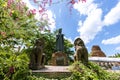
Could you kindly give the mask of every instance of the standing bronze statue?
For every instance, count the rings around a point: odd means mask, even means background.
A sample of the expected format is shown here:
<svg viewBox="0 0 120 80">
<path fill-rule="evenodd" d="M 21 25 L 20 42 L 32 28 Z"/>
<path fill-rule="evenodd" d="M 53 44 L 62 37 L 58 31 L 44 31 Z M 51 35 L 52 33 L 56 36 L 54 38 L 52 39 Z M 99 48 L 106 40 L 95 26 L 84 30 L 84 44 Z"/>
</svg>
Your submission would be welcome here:
<svg viewBox="0 0 120 80">
<path fill-rule="evenodd" d="M 56 48 L 55 46 L 56 52 L 55 51 L 52 55 L 52 62 L 51 62 L 53 66 L 64 66 L 68 65 L 67 53 L 66 55 L 64 52 L 64 34 L 62 34 L 62 30 L 60 27 L 58 34 L 56 36 Z"/>
<path fill-rule="evenodd" d="M 56 35 L 56 51 L 60 51 L 63 52 L 64 50 L 64 34 L 62 34 L 62 29 L 60 27 L 58 35 Z"/>
</svg>

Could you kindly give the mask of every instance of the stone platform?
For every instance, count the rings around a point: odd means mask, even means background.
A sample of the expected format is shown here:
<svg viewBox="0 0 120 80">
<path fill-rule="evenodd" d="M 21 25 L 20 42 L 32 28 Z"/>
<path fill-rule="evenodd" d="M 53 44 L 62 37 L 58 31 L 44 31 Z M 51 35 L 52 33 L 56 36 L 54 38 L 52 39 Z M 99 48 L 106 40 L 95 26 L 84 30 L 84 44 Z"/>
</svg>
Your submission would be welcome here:
<svg viewBox="0 0 120 80">
<path fill-rule="evenodd" d="M 40 72 L 71 72 L 68 70 L 69 66 L 45 66 L 45 68 L 38 70 L 32 70 L 32 72 L 37 72 L 35 73 Z"/>
<path fill-rule="evenodd" d="M 32 70 L 33 75 L 37 76 L 38 77 L 43 77 L 53 79 L 57 79 L 57 80 L 61 78 L 66 78 L 71 76 L 72 72 L 69 71 L 69 66 L 47 66 L 46 64 L 45 68 L 38 70 Z M 120 70 L 106 70 L 106 71 L 114 73 L 120 73 Z"/>
<path fill-rule="evenodd" d="M 47 66 L 46 64 L 45 68 L 38 70 L 32 70 L 33 75 L 34 75 L 38 77 L 52 78 L 50 79 L 55 78 L 53 79 L 65 78 L 70 77 L 72 73 L 69 71 L 69 66 Z"/>
</svg>

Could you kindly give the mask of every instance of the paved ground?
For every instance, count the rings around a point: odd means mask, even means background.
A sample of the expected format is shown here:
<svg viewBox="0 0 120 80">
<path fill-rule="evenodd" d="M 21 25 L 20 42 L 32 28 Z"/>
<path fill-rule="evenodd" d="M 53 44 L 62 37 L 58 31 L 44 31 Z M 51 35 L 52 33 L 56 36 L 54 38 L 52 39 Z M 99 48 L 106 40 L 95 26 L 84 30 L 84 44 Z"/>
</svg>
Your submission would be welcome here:
<svg viewBox="0 0 120 80">
<path fill-rule="evenodd" d="M 46 64 L 45 68 L 38 70 L 32 70 L 32 72 L 71 72 L 68 70 L 69 66 L 47 66 Z M 108 70 L 106 71 L 111 72 L 120 73 L 120 70 Z"/>
<path fill-rule="evenodd" d="M 45 68 L 38 70 L 32 70 L 32 72 L 71 72 L 68 70 L 69 66 L 45 66 Z"/>
</svg>

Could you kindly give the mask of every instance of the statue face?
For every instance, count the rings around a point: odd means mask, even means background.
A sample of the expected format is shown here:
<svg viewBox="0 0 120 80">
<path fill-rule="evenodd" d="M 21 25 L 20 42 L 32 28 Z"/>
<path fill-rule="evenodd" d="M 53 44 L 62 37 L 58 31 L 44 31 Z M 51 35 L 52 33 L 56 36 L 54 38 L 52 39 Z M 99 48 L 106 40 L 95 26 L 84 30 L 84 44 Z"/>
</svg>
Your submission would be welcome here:
<svg viewBox="0 0 120 80">
<path fill-rule="evenodd" d="M 82 40 L 79 38 L 77 38 L 74 42 L 75 50 L 77 50 L 77 48 L 85 48 L 85 46 L 83 40 Z"/>
<path fill-rule="evenodd" d="M 35 45 L 36 46 L 43 46 L 44 45 L 44 41 L 41 39 L 37 39 Z"/>
<path fill-rule="evenodd" d="M 79 46 L 84 46 L 84 44 L 82 40 L 79 41 L 78 40 L 76 45 Z"/>
<path fill-rule="evenodd" d="M 83 41 L 79 38 L 75 40 L 74 45 L 77 46 L 85 46 Z"/>
<path fill-rule="evenodd" d="M 62 32 L 62 29 L 59 29 L 59 34 L 63 33 Z"/>
</svg>

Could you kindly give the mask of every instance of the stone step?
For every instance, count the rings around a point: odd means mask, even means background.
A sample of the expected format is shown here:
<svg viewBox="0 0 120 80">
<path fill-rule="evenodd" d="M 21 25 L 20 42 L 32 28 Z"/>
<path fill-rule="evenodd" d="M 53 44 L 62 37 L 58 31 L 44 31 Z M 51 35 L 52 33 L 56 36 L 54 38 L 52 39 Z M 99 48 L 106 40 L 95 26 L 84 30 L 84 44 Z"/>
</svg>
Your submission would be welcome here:
<svg viewBox="0 0 120 80">
<path fill-rule="evenodd" d="M 69 66 L 47 66 L 46 64 L 45 68 L 38 70 L 32 70 L 32 72 L 71 72 L 67 69 L 69 69 Z"/>
<path fill-rule="evenodd" d="M 62 78 L 66 78 L 70 76 L 71 76 L 72 73 L 69 71 L 69 66 L 47 66 L 46 64 L 45 68 L 38 70 L 32 70 L 33 75 L 37 76 L 38 77 L 52 78 L 57 79 Z"/>
</svg>

